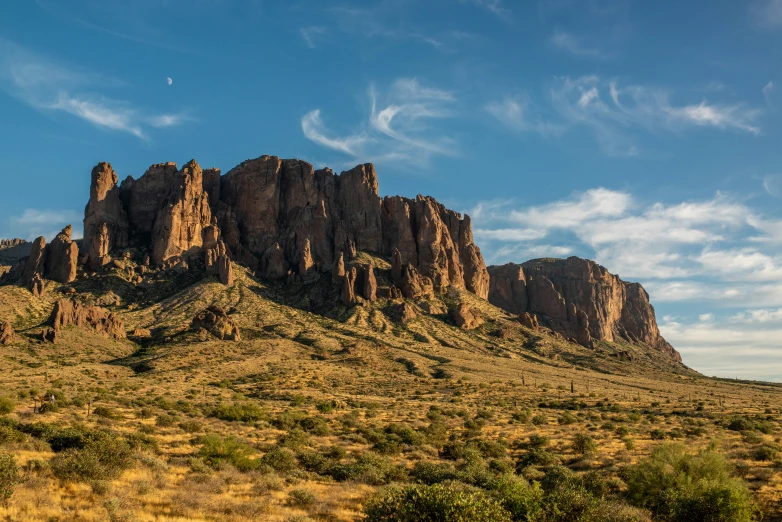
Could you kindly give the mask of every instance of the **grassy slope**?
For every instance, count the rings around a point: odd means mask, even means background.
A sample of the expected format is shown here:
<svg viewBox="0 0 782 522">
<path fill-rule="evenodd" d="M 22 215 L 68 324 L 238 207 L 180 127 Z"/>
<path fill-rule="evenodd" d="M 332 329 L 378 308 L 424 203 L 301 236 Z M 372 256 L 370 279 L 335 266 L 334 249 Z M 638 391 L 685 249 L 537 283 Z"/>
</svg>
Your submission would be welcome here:
<svg viewBox="0 0 782 522">
<path fill-rule="evenodd" d="M 733 415 L 761 416 L 782 411 L 782 386 L 710 379 L 631 346 L 602 343 L 595 352 L 522 327 L 507 314 L 468 293 L 452 291 L 433 302 L 416 303 L 418 318 L 405 325 L 393 321 L 389 303 L 326 310 L 328 317 L 279 303 L 287 302 L 306 308 L 312 287 L 266 284 L 250 277 L 236 266 L 237 283 L 228 290 L 213 279 L 200 280 L 188 274 L 150 274 L 140 286 L 130 285 L 117 269 L 72 284 L 82 296 L 96 300 L 110 291 L 120 297 L 120 305 L 110 307 L 122 317 L 128 330 L 147 328 L 153 332 L 153 340 L 112 340 L 81 330 L 67 329 L 58 345 L 42 345 L 35 339 L 60 293 L 53 282 L 42 300 L 15 286 L 0 286 L 0 320 L 10 319 L 20 333 L 13 345 L 0 348 L 4 372 L 0 393 L 18 401 L 13 416 L 26 422 L 40 420 L 107 428 L 126 433 L 146 431 L 158 442 L 159 451 L 99 492 L 82 483 L 62 484 L 45 471 L 29 472 L 7 508 L 0 507 L 0 518 L 43 520 L 78 513 L 79 520 L 104 520 L 108 512 L 131 515 L 139 520 L 287 520 L 298 513 L 333 520 L 356 520 L 373 485 L 335 482 L 319 476 L 240 473 L 231 467 L 206 474 L 194 472 L 190 457 L 199 450 L 198 433 L 216 433 L 244 437 L 261 456 L 286 433 L 269 423 L 282 412 L 321 415 L 315 407 L 333 400 L 337 410 L 323 412 L 331 434 L 310 437 L 313 447 L 343 446 L 351 456 L 366 453 L 372 445 L 358 428 L 345 428 L 344 415 L 354 414 L 361 425 L 382 427 L 393 421 L 421 429 L 429 424 L 426 414 L 432 405 L 458 409 L 465 417 L 447 417 L 449 430 L 464 433 L 467 419 L 492 411 L 479 431 L 488 440 L 515 441 L 536 433 L 550 436 L 555 449 L 567 462 L 611 476 L 619 467 L 645 456 L 655 443 L 650 434 L 654 428 L 685 439 L 691 448 L 706 447 L 712 440 L 742 466 L 759 500 L 771 512 L 781 512 L 782 465 L 752 460 L 750 449 L 779 442 L 780 426 L 752 442 L 723 426 Z M 241 328 L 242 342 L 221 342 L 187 330 L 194 314 L 212 303 L 225 307 Z M 255 422 L 226 422 L 205 415 L 216 403 L 258 403 L 265 414 Z M 423 308 L 446 310 L 464 299 L 486 320 L 476 331 L 464 332 L 448 322 L 447 313 L 428 315 Z M 51 414 L 33 415 L 29 393 L 57 389 L 72 403 Z M 52 457 L 46 446 L 32 439 L 6 445 L 20 464 Z M 598 455 L 580 461 L 569 447 L 572 435 L 585 430 L 598 440 Z M 436 449 L 425 445 L 389 457 L 409 469 L 418 460 L 439 460 Z M 575 424 L 561 423 L 566 408 L 540 405 L 572 398 L 587 405 L 575 411 Z M 116 411 L 116 419 L 86 415 L 87 407 L 72 398 L 83 398 Z M 291 505 L 290 494 L 299 488 L 312 492 L 318 501 L 310 506 Z M 547 418 L 543 425 L 512 421 L 513 415 L 526 408 Z M 632 450 L 614 431 L 616 425 L 626 425 L 635 444 Z M 636 361 L 624 363 L 612 355 L 618 350 L 632 351 Z M 177 419 L 173 426 L 155 426 L 155 418 L 173 414 Z M 194 435 L 177 425 L 189 419 L 200 424 Z M 705 428 L 690 436 L 681 433 L 699 424 Z M 153 412 L 149 419 L 141 412 L 144 404 Z M 628 422 L 632 410 L 643 414 Z M 53 492 L 42 499 L 41 487 Z"/>
</svg>

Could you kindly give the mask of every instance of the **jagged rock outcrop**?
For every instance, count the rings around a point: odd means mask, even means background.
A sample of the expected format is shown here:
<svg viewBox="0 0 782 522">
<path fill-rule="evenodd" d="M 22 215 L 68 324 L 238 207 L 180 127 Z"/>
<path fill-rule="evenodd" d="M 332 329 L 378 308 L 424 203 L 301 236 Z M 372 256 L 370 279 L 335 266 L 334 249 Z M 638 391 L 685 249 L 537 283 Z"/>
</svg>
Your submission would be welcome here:
<svg viewBox="0 0 782 522">
<path fill-rule="evenodd" d="M 120 190 L 117 185 L 118 179 L 117 175 L 109 163 L 99 163 L 91 172 L 90 198 L 85 210 L 83 243 L 82 244 L 82 262 L 89 265 L 94 271 L 110 262 L 110 252 L 116 248 L 125 248 L 128 244 L 129 227 L 127 216 L 120 200 Z"/>
<path fill-rule="evenodd" d="M 518 318 L 519 322 L 524 326 L 534 331 L 539 328 L 539 323 L 536 315 L 532 314 L 528 312 L 522 312 Z"/>
<path fill-rule="evenodd" d="M 471 330 L 476 328 L 481 325 L 483 321 L 479 314 L 471 309 L 466 303 L 460 303 L 452 314 L 452 318 L 457 326 L 465 330 Z"/>
<path fill-rule="evenodd" d="M 0 322 L 0 345 L 8 345 L 12 343 L 14 339 L 14 331 L 9 320 L 4 322 Z"/>
<path fill-rule="evenodd" d="M 220 340 L 226 340 L 237 341 L 241 340 L 239 328 L 229 316 L 225 310 L 217 306 L 212 306 L 197 314 L 191 323 L 191 329 L 196 331 L 203 329 Z"/>
<path fill-rule="evenodd" d="M 346 272 L 345 265 L 344 254 L 343 252 L 339 252 L 337 259 L 332 268 L 332 278 L 335 280 L 340 280 L 345 277 Z"/>
<path fill-rule="evenodd" d="M 60 232 L 50 244 L 46 246 L 44 258 L 44 276 L 55 281 L 62 283 L 69 283 L 75 280 L 77 271 L 79 250 L 77 244 L 71 240 L 72 228 L 70 224 Z"/>
<path fill-rule="evenodd" d="M 681 357 L 662 337 L 657 326 L 653 308 L 649 302 L 648 295 L 639 284 L 625 282 L 595 262 L 575 257 L 564 259 L 542 259 L 529 261 L 521 265 L 511 264 L 488 267 L 491 276 L 489 302 L 514 314 L 532 314 L 544 325 L 567 338 L 573 338 L 583 346 L 591 346 L 595 340 L 615 341 L 621 339 L 660 351 L 677 361 L 681 361 Z"/>
<path fill-rule="evenodd" d="M 27 287 L 34 296 L 39 298 L 43 296 L 45 292 L 46 288 L 45 282 L 42 278 L 40 274 L 35 273 L 29 282 Z"/>
<path fill-rule="evenodd" d="M 52 316 L 51 323 L 55 332 L 59 332 L 63 327 L 72 326 L 80 328 L 90 328 L 98 333 L 117 339 L 125 338 L 126 334 L 122 320 L 116 314 L 98 306 L 84 305 L 69 299 L 61 299 L 56 302 Z"/>
<path fill-rule="evenodd" d="M 341 299 L 344 305 L 349 307 L 356 304 L 355 288 L 357 279 L 357 271 L 355 267 L 352 267 L 346 271 L 343 283 L 341 295 Z"/>
<path fill-rule="evenodd" d="M 17 238 L 12 239 L 0 239 L 0 249 L 10 248 L 26 244 L 27 241 Z"/>
<path fill-rule="evenodd" d="M 318 170 L 304 161 L 265 156 L 243 162 L 221 177 L 219 169 L 203 169 L 193 160 L 179 170 L 174 162 L 152 165 L 138 180 L 128 176 L 117 188 L 117 175 L 107 162 L 93 168 L 89 202 L 85 211 L 85 236 L 82 261 L 96 269 L 110 261 L 111 250 L 127 246 L 149 250 L 153 264 L 160 265 L 201 254 L 209 272 L 222 254 L 208 252 L 221 240 L 228 257 L 271 280 L 290 279 L 311 283 L 330 270 L 334 279 L 345 277 L 338 264 L 352 261 L 359 251 L 395 258 L 394 282 L 397 287 L 408 286 L 407 294 L 417 296 L 451 287 L 464 288 L 483 298 L 488 296 L 489 276 L 479 249 L 474 245 L 470 219 L 442 206 L 432 198 L 420 196 L 413 200 L 397 196 L 381 199 L 378 193 L 378 177 L 373 165 L 363 164 L 337 175 L 329 169 Z M 361 291 L 377 296 L 377 288 L 372 292 L 374 272 L 359 271 Z M 403 281 L 402 264 L 410 265 L 414 269 Z"/>
<path fill-rule="evenodd" d="M 36 275 L 41 275 L 44 270 L 44 253 L 46 245 L 45 238 L 43 237 L 38 237 L 34 242 L 29 256 L 27 259 L 23 274 L 23 281 L 25 285 L 31 285 Z"/>
<path fill-rule="evenodd" d="M 371 263 L 362 269 L 363 282 L 362 295 L 366 300 L 371 302 L 376 300 L 377 294 L 377 281 L 374 272 L 374 267 Z"/>
</svg>

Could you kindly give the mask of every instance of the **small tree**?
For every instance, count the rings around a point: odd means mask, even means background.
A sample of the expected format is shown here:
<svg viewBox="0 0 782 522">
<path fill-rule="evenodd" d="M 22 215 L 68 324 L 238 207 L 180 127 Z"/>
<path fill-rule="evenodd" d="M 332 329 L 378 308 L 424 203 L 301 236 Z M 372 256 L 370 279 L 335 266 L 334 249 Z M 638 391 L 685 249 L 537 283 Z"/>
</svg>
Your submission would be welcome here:
<svg viewBox="0 0 782 522">
<path fill-rule="evenodd" d="M 597 446 L 593 438 L 588 435 L 581 433 L 575 435 L 573 442 L 573 448 L 576 453 L 580 455 L 586 455 L 595 453 L 597 450 Z"/>
<path fill-rule="evenodd" d="M 10 454 L 4 453 L 0 453 L 0 505 L 6 506 L 11 497 L 14 489 L 19 480 L 19 472 L 14 457 Z"/>
</svg>

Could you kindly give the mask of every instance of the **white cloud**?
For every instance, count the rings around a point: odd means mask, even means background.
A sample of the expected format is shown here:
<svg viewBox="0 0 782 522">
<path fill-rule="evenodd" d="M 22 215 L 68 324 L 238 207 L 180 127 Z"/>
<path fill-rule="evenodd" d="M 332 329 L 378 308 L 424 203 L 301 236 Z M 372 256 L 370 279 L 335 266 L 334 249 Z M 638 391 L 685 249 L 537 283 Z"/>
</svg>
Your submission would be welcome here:
<svg viewBox="0 0 782 522">
<path fill-rule="evenodd" d="M 101 128 L 129 133 L 141 139 L 149 139 L 145 127 L 166 127 L 179 124 L 187 118 L 183 115 L 164 114 L 158 115 L 147 115 L 134 108 L 127 102 L 115 100 L 91 91 L 91 86 L 117 87 L 123 85 L 116 80 L 60 64 L 25 49 L 0 37 L 0 78 L 3 90 L 40 111 L 58 111 L 70 114 Z"/>
<path fill-rule="evenodd" d="M 549 42 L 555 47 L 578 57 L 585 57 L 597 59 L 607 58 L 607 56 L 599 50 L 585 46 L 581 40 L 572 34 L 557 29 L 552 35 Z"/>
<path fill-rule="evenodd" d="M 301 122 L 302 130 L 306 138 L 325 147 L 348 154 L 352 156 L 358 156 L 360 146 L 371 140 L 364 132 L 358 134 L 341 137 L 330 137 L 326 135 L 330 133 L 326 128 L 323 123 L 320 116 L 320 110 L 313 110 L 303 116 Z"/>
<path fill-rule="evenodd" d="M 28 208 L 21 215 L 9 217 L 8 226 L 10 232 L 6 237 L 20 237 L 27 240 L 32 240 L 43 235 L 48 242 L 53 239 L 66 225 L 70 224 L 74 227 L 72 239 L 81 239 L 81 222 L 83 215 L 71 210 L 38 209 Z"/>
<path fill-rule="evenodd" d="M 316 49 L 316 44 L 318 37 L 326 33 L 326 28 L 322 26 L 308 26 L 300 29 L 300 34 L 305 43 L 308 47 L 312 49 Z"/>
<path fill-rule="evenodd" d="M 648 86 L 632 85 L 623 88 L 615 81 L 607 81 L 595 76 L 585 76 L 578 78 L 565 77 L 554 79 L 544 103 L 533 103 L 530 95 L 525 93 L 487 104 L 486 110 L 499 121 L 516 131 L 532 131 L 547 137 L 558 136 L 573 128 L 583 127 L 591 130 L 604 152 L 611 156 L 632 156 L 638 154 L 637 135 L 641 133 L 656 134 L 660 131 L 676 133 L 699 127 L 728 130 L 758 135 L 762 131 L 756 123 L 762 111 L 743 104 L 719 104 L 702 100 L 698 103 L 675 105 L 671 100 L 671 94 L 664 90 Z"/>
<path fill-rule="evenodd" d="M 504 6 L 502 0 L 458 0 L 463 4 L 471 4 L 485 9 L 500 18 L 505 20 L 509 20 L 511 16 L 511 11 Z"/>
<path fill-rule="evenodd" d="M 425 164 L 431 155 L 457 155 L 458 145 L 454 139 L 444 134 L 437 126 L 437 122 L 452 117 L 450 107 L 456 100 L 451 92 L 424 86 L 416 79 L 398 79 L 384 92 L 378 92 L 374 86 L 369 87 L 369 113 L 366 121 L 356 132 L 339 136 L 325 127 L 319 108 L 303 115 L 301 122 L 303 133 L 310 140 L 320 145 L 356 158 L 378 162 L 391 160 Z"/>
<path fill-rule="evenodd" d="M 770 28 L 782 26 L 782 0 L 754 0 L 749 3 L 750 13 L 758 25 Z"/>
<path fill-rule="evenodd" d="M 772 93 L 774 89 L 774 85 L 772 81 L 770 81 L 762 88 L 762 93 L 766 102 L 768 106 L 773 107 L 773 104 L 771 99 Z"/>
<path fill-rule="evenodd" d="M 537 248 L 559 243 L 567 244 L 574 254 L 594 259 L 625 279 L 642 281 L 656 302 L 699 302 L 718 307 L 757 306 L 782 306 L 782 253 L 778 248 L 782 238 L 782 221 L 761 214 L 729 194 L 717 193 L 710 199 L 672 203 L 643 203 L 626 191 L 597 188 L 546 204 L 515 208 L 512 201 L 498 201 L 479 204 L 472 213 L 476 236 L 489 263 L 521 262 Z"/>
<path fill-rule="evenodd" d="M 693 322 L 665 320 L 660 324 L 660 330 L 663 336 L 677 348 L 686 363 L 704 374 L 731 378 L 736 377 L 769 381 L 782 381 L 782 313 L 778 310 L 749 310 L 730 317 L 716 317 L 712 314 L 706 314 L 707 320 L 699 319 Z"/>
</svg>

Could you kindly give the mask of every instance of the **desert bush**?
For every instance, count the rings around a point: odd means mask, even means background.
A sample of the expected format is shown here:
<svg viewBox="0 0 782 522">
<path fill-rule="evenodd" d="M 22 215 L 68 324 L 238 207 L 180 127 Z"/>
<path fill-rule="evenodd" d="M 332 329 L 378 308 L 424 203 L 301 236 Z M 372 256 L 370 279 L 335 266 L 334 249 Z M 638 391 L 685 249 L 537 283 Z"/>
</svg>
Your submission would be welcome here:
<svg viewBox="0 0 782 522">
<path fill-rule="evenodd" d="M 82 439 L 83 445 L 79 450 L 76 446 L 69 447 L 54 457 L 51 461 L 51 468 L 55 476 L 64 482 L 79 481 L 90 482 L 114 480 L 125 470 L 131 467 L 134 461 L 133 451 L 126 441 L 113 434 L 102 432 L 94 432 L 88 434 Z"/>
<path fill-rule="evenodd" d="M 754 426 L 752 422 L 746 418 L 740 417 L 735 417 L 728 422 L 727 429 L 734 431 L 743 431 L 752 430 Z"/>
<path fill-rule="evenodd" d="M 176 419 L 173 415 L 167 414 L 157 415 L 156 422 L 156 426 L 165 428 L 172 427 L 176 424 Z"/>
<path fill-rule="evenodd" d="M 456 470 L 452 465 L 444 463 L 437 463 L 429 461 L 419 461 L 414 466 L 410 474 L 413 479 L 418 482 L 429 485 L 444 482 L 450 480 L 454 480 L 457 476 Z"/>
<path fill-rule="evenodd" d="M 208 434 L 199 438 L 199 441 L 202 445 L 199 454 L 206 464 L 214 468 L 219 467 L 223 462 L 227 462 L 241 471 L 249 471 L 257 468 L 260 461 L 251 457 L 255 454 L 255 450 L 243 441 L 235 437 L 223 437 L 213 434 Z"/>
<path fill-rule="evenodd" d="M 684 446 L 676 444 L 664 444 L 654 449 L 650 457 L 627 470 L 627 498 L 636 506 L 647 508 L 660 519 L 672 522 L 681 522 L 697 520 L 736 522 L 751 521 L 755 511 L 747 485 L 742 479 L 731 477 L 731 467 L 722 455 L 708 451 L 695 455 L 689 454 Z"/>
<path fill-rule="evenodd" d="M 327 436 L 330 432 L 327 420 L 325 418 L 318 416 L 313 417 L 305 417 L 299 421 L 299 427 L 306 432 L 316 436 Z"/>
<path fill-rule="evenodd" d="M 517 470 L 520 471 L 528 466 L 549 466 L 558 463 L 559 459 L 553 454 L 541 448 L 532 448 L 521 455 L 517 461 Z"/>
<path fill-rule="evenodd" d="M 0 453 L 0 505 L 7 505 L 13 493 L 15 487 L 19 481 L 19 472 L 13 455 L 6 453 Z"/>
<path fill-rule="evenodd" d="M 580 455 L 588 455 L 593 454 L 597 452 L 597 446 L 593 438 L 583 433 L 579 433 L 574 436 L 572 447 L 575 452 Z"/>
<path fill-rule="evenodd" d="M 541 414 L 540 414 L 533 416 L 531 420 L 532 424 L 536 426 L 543 425 L 547 424 L 548 421 L 546 416 Z"/>
<path fill-rule="evenodd" d="M 113 420 L 121 419 L 122 417 L 116 411 L 111 408 L 107 406 L 99 406 L 94 409 L 92 413 L 97 416 Z"/>
<path fill-rule="evenodd" d="M 15 406 L 15 402 L 11 398 L 4 396 L 0 396 L 0 415 L 4 415 L 13 412 Z"/>
<path fill-rule="evenodd" d="M 666 438 L 666 434 L 664 430 L 660 429 L 654 429 L 650 431 L 650 436 L 652 440 L 663 440 Z"/>
<path fill-rule="evenodd" d="M 508 522 L 512 520 L 510 513 L 495 500 L 482 492 L 458 487 L 436 484 L 431 486 L 423 485 L 414 485 L 386 489 L 370 500 L 365 509 L 366 522 L 417 522 L 425 520 L 448 522 Z"/>
<path fill-rule="evenodd" d="M 288 495 L 288 504 L 292 506 L 301 507 L 306 507 L 310 506 L 314 504 L 316 500 L 316 496 L 311 492 L 305 489 L 295 489 L 290 491 Z"/>
<path fill-rule="evenodd" d="M 531 522 L 537 520 L 542 508 L 543 491 L 538 483 L 530 484 L 524 478 L 510 474 L 504 474 L 486 483 L 486 488 L 490 493 L 511 515 L 513 521 Z"/>
<path fill-rule="evenodd" d="M 372 485 L 383 485 L 395 481 L 400 481 L 406 479 L 407 472 L 403 467 L 397 466 L 387 458 L 373 453 L 367 453 L 359 456 L 351 462 L 347 463 L 336 463 L 329 467 L 328 474 L 337 481 L 354 481 Z"/>
<path fill-rule="evenodd" d="M 283 473 L 290 472 L 298 468 L 298 463 L 294 453 L 291 449 L 282 447 L 274 447 L 267 452 L 261 459 L 261 462 L 276 471 Z"/>
<path fill-rule="evenodd" d="M 202 423 L 196 420 L 187 420 L 179 423 L 178 427 L 182 430 L 188 433 L 196 433 L 202 431 L 203 427 Z"/>
<path fill-rule="evenodd" d="M 210 416 L 227 421 L 254 422 L 260 420 L 265 416 L 263 411 L 257 404 L 250 402 L 242 402 L 244 403 L 222 404 L 218 405 L 215 409 L 210 412 Z"/>
<path fill-rule="evenodd" d="M 560 425 L 570 425 L 578 422 L 578 420 L 575 416 L 568 412 L 564 412 L 557 420 Z"/>
<path fill-rule="evenodd" d="M 768 445 L 764 445 L 759 447 L 752 451 L 751 455 L 754 460 L 759 461 L 772 461 L 779 455 L 779 451 L 774 447 Z"/>
</svg>

